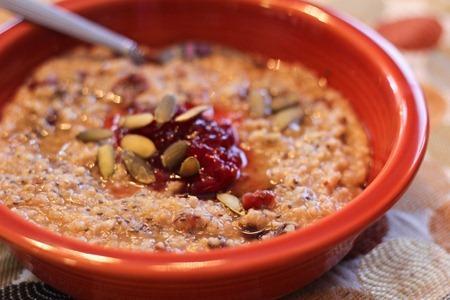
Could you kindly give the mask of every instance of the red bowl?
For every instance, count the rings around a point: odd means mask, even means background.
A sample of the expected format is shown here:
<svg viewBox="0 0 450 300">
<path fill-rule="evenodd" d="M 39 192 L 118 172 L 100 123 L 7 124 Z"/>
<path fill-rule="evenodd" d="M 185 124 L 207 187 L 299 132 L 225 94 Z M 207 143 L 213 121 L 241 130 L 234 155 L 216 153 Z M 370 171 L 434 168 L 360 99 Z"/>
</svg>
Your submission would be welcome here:
<svg viewBox="0 0 450 300">
<path fill-rule="evenodd" d="M 410 183 L 424 155 L 428 130 L 427 110 L 420 88 L 402 58 L 395 49 L 372 30 L 335 12 L 300 1 L 242 0 L 223 1 L 205 0 L 81 0 L 61 3 L 61 5 L 148 45 L 159 46 L 188 39 L 216 42 L 237 48 L 287 60 L 299 61 L 328 79 L 329 84 L 343 93 L 349 100 L 369 133 L 374 159 L 368 187 L 342 210 L 295 232 L 266 241 L 233 248 L 200 253 L 173 254 L 165 253 L 139 253 L 117 249 L 108 249 L 57 235 L 24 220 L 0 205 L 0 237 L 9 244 L 24 264 L 42 280 L 78 298 L 97 299 L 218 298 L 258 299 L 279 297 L 303 286 L 318 277 L 338 262 L 350 249 L 354 240 L 362 231 L 379 218 L 394 204 Z M 0 34 L 0 103 L 7 102 L 32 69 L 44 60 L 77 44 L 74 40 L 21 21 Z"/>
</svg>

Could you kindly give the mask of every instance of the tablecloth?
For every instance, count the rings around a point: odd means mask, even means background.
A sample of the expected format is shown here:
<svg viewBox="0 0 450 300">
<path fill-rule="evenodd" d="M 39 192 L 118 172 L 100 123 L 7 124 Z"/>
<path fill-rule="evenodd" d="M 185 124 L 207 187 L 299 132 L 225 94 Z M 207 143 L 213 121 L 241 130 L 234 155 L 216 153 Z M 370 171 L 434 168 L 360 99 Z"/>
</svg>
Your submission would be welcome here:
<svg viewBox="0 0 450 300">
<path fill-rule="evenodd" d="M 442 299 L 450 300 L 450 86 L 450 0 L 316 0 L 316 1 L 344 11 L 378 30 L 398 46 L 413 69 L 422 86 L 428 103 L 431 120 L 431 134 L 427 153 L 423 163 L 410 188 L 398 203 L 377 223 L 368 230 L 345 259 L 322 277 L 308 286 L 287 296 L 285 300 L 302 299 Z M 0 245 L 0 299 L 71 299 L 38 280 L 32 273 L 22 267 L 8 250 L 7 245 Z M 0 23 L 11 17 L 6 12 L 0 11 Z"/>
</svg>

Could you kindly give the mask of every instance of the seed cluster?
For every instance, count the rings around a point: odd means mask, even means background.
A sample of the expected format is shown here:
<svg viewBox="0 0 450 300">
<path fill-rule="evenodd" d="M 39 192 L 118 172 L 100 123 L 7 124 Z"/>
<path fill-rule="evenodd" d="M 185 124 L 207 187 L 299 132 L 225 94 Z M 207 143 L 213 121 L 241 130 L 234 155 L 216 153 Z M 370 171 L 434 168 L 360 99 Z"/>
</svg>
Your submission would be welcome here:
<svg viewBox="0 0 450 300">
<path fill-rule="evenodd" d="M 213 150 L 225 162 L 230 159 L 235 160 L 238 155 L 234 154 L 232 148 L 235 141 L 229 134 L 222 135 L 214 131 L 216 126 L 200 122 L 201 126 L 195 129 L 195 134 L 213 137 L 204 144 L 205 140 L 194 139 L 189 141 L 182 137 L 173 141 L 166 145 L 162 145 L 160 140 L 153 140 L 152 134 L 148 134 L 148 129 L 152 126 L 164 134 L 174 135 L 164 130 L 166 124 L 176 123 L 179 129 L 188 133 L 184 127 L 193 126 L 191 122 L 212 108 L 207 105 L 200 105 L 181 112 L 174 95 L 165 95 L 152 113 L 144 112 L 129 115 L 121 116 L 119 123 L 119 129 L 126 133 L 120 138 L 121 159 L 132 180 L 142 184 L 150 184 L 157 181 L 157 172 L 152 164 L 155 157 L 159 156 L 160 165 L 168 174 L 167 178 L 183 178 L 187 179 L 199 174 L 202 167 L 206 174 L 195 182 L 191 182 L 191 192 L 199 194 L 218 192 L 216 198 L 233 212 L 239 215 L 244 215 L 246 209 L 253 208 L 267 207 L 261 197 L 248 196 L 242 200 L 229 193 L 220 193 L 220 191 L 239 176 L 239 170 L 227 169 L 226 163 L 217 165 L 217 157 L 212 159 L 215 163 L 211 166 L 205 158 L 210 157 Z M 301 121 L 302 113 L 297 95 L 289 95 L 273 99 L 265 89 L 252 90 L 248 98 L 250 110 L 249 115 L 254 118 L 269 116 L 275 129 L 280 131 L 285 129 L 295 122 Z M 105 144 L 99 147 L 97 158 L 99 172 L 104 179 L 108 179 L 113 175 L 115 167 L 115 150 L 111 144 Z M 76 136 L 82 142 L 96 142 L 105 140 L 114 136 L 114 132 L 108 129 L 98 128 L 85 130 Z M 234 164 L 241 165 L 241 161 L 233 161 Z M 220 137 L 225 138 L 222 143 Z M 249 205 L 249 199 L 253 199 Z"/>
<path fill-rule="evenodd" d="M 239 166 L 243 163 L 235 158 L 240 156 L 236 151 L 231 127 L 218 127 L 201 120 L 193 121 L 211 108 L 207 105 L 200 105 L 181 112 L 175 97 L 171 95 L 165 95 L 152 113 L 144 112 L 121 116 L 118 125 L 118 130 L 125 133 L 121 138 L 119 143 L 121 160 L 131 178 L 138 183 L 145 184 L 151 184 L 157 181 L 158 170 L 154 168 L 155 158 L 159 156 L 158 160 L 159 164 L 164 170 L 166 178 L 183 178 L 187 180 L 199 174 L 203 168 L 204 174 L 196 180 L 191 180 L 189 192 L 196 194 L 211 193 L 216 193 L 217 200 L 238 215 L 245 215 L 245 209 L 266 207 L 260 197 L 247 197 L 242 200 L 229 193 L 219 193 L 239 176 L 239 170 L 232 167 L 228 167 L 226 163 L 231 159 L 232 166 Z M 294 95 L 289 95 L 273 99 L 265 89 L 252 90 L 248 98 L 250 110 L 249 115 L 254 118 L 269 116 L 275 129 L 280 131 L 285 129 L 295 122 L 299 122 L 302 116 L 298 98 Z M 107 143 L 98 148 L 97 161 L 100 174 L 104 179 L 108 179 L 113 175 L 115 167 L 115 148 Z M 114 132 L 108 129 L 99 128 L 85 130 L 76 136 L 82 142 L 99 142 L 114 137 Z M 169 132 L 175 122 L 182 133 L 179 139 L 174 139 L 166 145 L 166 139 L 160 139 L 160 135 L 167 135 L 174 136 L 176 132 Z M 195 127 L 194 140 L 186 140 L 186 136 L 192 136 L 187 128 Z M 217 158 L 221 159 L 224 164 L 217 164 Z M 208 161 L 208 157 L 212 157 L 213 165 Z M 148 134 L 155 129 L 158 134 Z M 248 199 L 254 199 L 250 205 Z"/>
<path fill-rule="evenodd" d="M 152 157 L 156 156 L 159 152 L 153 141 L 144 135 L 130 133 L 123 136 L 120 142 L 121 154 L 121 158 L 128 173 L 137 183 L 148 184 L 153 183 L 156 179 L 153 168 L 147 160 Z M 119 126 L 125 129 L 132 130 L 142 128 L 150 124 L 155 120 L 158 125 L 162 125 L 174 119 L 175 122 L 185 122 L 195 118 L 211 107 L 204 105 L 194 107 L 188 110 L 174 118 L 178 108 L 175 97 L 171 95 L 166 95 L 154 110 L 154 115 L 148 112 L 124 116 L 120 119 Z M 188 141 L 180 140 L 173 143 L 164 150 L 160 156 L 163 167 L 167 170 L 173 172 L 178 176 L 185 177 L 190 177 L 198 174 L 201 167 L 200 163 L 195 156 L 187 156 Z M 98 165 L 100 174 L 104 179 L 108 179 L 113 175 L 115 167 L 115 152 L 113 146 L 109 144 L 104 144 L 99 148 L 97 156 Z M 84 142 L 99 142 L 113 137 L 114 133 L 110 129 L 97 128 L 85 130 L 77 135 L 77 139 Z"/>
<path fill-rule="evenodd" d="M 250 116 L 256 118 L 261 118 L 269 116 L 275 130 L 282 131 L 292 124 L 300 121 L 303 116 L 303 113 L 299 106 L 299 96 L 293 93 L 272 99 L 269 92 L 265 89 L 257 89 L 252 91 L 249 95 Z"/>
</svg>

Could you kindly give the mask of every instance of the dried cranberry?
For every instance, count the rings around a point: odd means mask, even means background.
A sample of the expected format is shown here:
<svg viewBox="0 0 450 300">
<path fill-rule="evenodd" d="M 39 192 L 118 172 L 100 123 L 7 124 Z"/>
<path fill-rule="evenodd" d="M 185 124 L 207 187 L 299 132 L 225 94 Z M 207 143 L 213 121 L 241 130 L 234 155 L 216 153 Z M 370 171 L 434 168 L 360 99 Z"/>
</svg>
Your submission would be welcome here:
<svg viewBox="0 0 450 300">
<path fill-rule="evenodd" d="M 52 108 L 50 108 L 47 113 L 45 120 L 47 124 L 52 126 L 56 125 L 58 118 L 58 111 Z"/>
<path fill-rule="evenodd" d="M 155 167 L 154 172 L 155 178 L 155 182 L 150 185 L 151 188 L 157 191 L 162 191 L 166 187 L 166 183 L 171 179 L 168 171 L 164 170 L 160 164 L 161 163 L 153 163 L 154 167 Z M 155 161 L 155 159 L 151 159 L 150 162 Z"/>
<path fill-rule="evenodd" d="M 270 209 L 274 207 L 275 205 L 275 195 L 273 191 L 265 190 L 258 190 L 252 193 L 248 193 L 244 194 L 242 198 L 243 206 L 247 210 L 251 208 L 256 209 Z"/>
<path fill-rule="evenodd" d="M 129 103 L 135 100 L 136 97 L 143 92 L 148 89 L 148 83 L 144 76 L 139 74 L 131 74 L 117 81 L 112 89 L 113 92 L 121 96 L 125 103 Z"/>
<path fill-rule="evenodd" d="M 114 143 L 117 147 L 123 135 L 122 129 L 121 131 L 120 127 L 119 122 L 122 115 L 126 114 L 126 110 L 121 108 L 122 107 L 114 107 L 107 115 L 104 121 L 103 126 L 104 128 L 108 128 L 114 132 Z"/>
</svg>

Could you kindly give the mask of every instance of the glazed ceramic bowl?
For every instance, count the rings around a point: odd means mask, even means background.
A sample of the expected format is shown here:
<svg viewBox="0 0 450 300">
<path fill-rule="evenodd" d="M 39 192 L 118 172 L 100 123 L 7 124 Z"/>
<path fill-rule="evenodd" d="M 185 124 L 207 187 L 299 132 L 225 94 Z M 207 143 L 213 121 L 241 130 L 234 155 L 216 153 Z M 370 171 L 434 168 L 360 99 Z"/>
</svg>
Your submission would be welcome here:
<svg viewBox="0 0 450 300">
<path fill-rule="evenodd" d="M 200 253 L 179 254 L 161 253 L 140 253 L 116 249 L 108 249 L 57 235 L 28 222 L 11 212 L 5 206 L 0 206 L 0 237 L 9 244 L 22 262 L 42 280 L 67 293 L 81 299 L 112 299 L 223 298 L 258 299 L 279 297 L 303 286 L 318 277 L 342 259 L 350 249 L 356 237 L 380 217 L 394 204 L 410 183 L 422 159 L 426 144 L 428 128 L 426 107 L 419 86 L 397 51 L 370 29 L 337 13 L 301 1 L 241 0 L 79 0 L 60 4 L 65 7 L 132 37 L 144 44 L 160 46 L 189 39 L 216 42 L 240 49 L 290 61 L 299 61 L 327 79 L 329 84 L 343 93 L 350 101 L 369 134 L 374 160 L 371 170 L 370 183 L 362 193 L 342 210 L 300 230 L 266 241 L 233 248 Z M 21 22 L 0 33 L 0 102 L 6 103 L 35 66 L 48 58 L 76 45 L 75 41 L 39 27 Z"/>
</svg>

